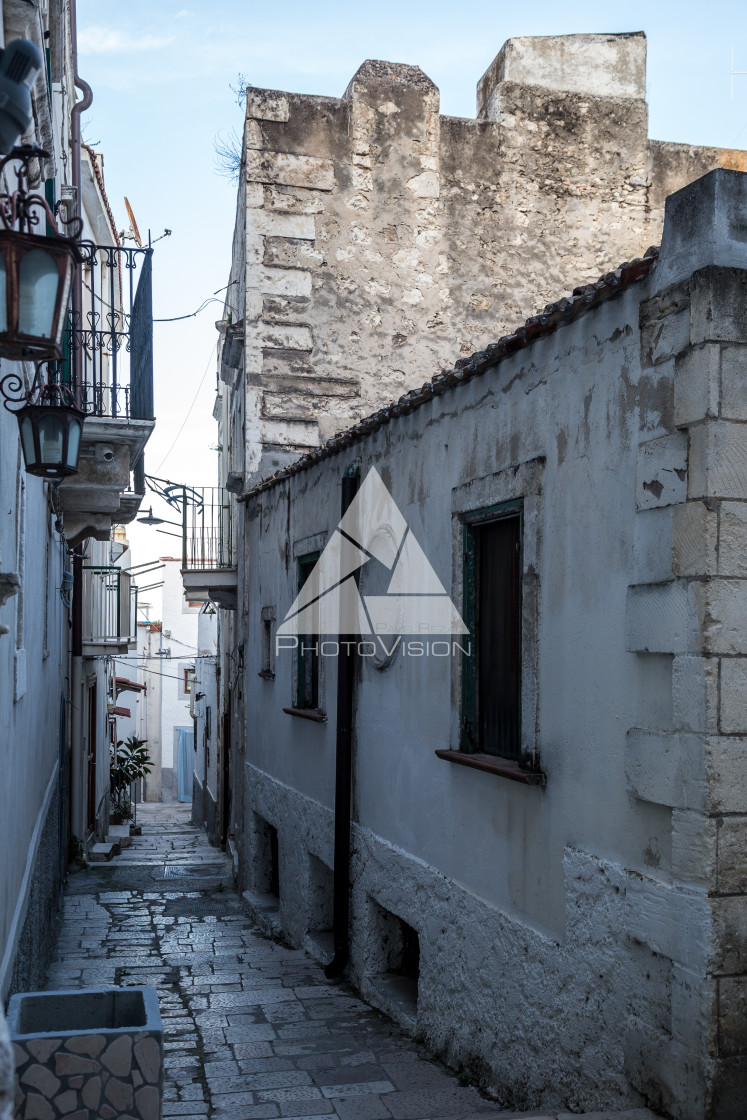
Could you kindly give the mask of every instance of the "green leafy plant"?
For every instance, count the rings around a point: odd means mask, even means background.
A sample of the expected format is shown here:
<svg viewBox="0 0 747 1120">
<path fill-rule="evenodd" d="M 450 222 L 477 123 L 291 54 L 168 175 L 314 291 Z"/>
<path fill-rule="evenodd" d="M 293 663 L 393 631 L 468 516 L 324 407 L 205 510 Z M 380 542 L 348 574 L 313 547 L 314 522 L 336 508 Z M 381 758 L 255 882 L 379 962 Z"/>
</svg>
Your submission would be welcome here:
<svg viewBox="0 0 747 1120">
<path fill-rule="evenodd" d="M 111 812 L 125 820 L 132 818 L 132 808 L 129 793 L 131 783 L 151 773 L 152 768 L 146 740 L 131 736 L 125 741 L 119 741 L 115 750 L 114 746 L 110 746 L 110 788 Z"/>
</svg>

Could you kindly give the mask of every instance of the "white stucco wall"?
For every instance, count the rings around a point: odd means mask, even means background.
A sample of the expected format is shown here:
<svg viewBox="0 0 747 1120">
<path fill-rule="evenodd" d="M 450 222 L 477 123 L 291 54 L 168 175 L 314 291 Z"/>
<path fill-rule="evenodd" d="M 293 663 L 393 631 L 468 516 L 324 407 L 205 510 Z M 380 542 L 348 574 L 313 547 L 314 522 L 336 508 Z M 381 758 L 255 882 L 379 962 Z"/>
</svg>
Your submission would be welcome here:
<svg viewBox="0 0 747 1120">
<path fill-rule="evenodd" d="M 0 880 L 0 997 L 6 994 L 24 920 L 44 825 L 54 799 L 59 801 L 57 778 L 68 718 L 66 674 L 68 612 L 59 593 L 66 558 L 63 543 L 54 528 L 54 513 L 49 509 L 46 483 L 23 472 L 15 418 L 2 408 L 0 418 L 0 474 L 6 499 L 0 512 L 0 573 L 17 573 L 22 589 L 0 608 L 0 624 L 8 630 L 0 636 L 0 710 L 2 714 L 3 780 L 0 786 L 0 842 L 5 855 L 4 872 Z"/>
<path fill-rule="evenodd" d="M 192 726 L 189 693 L 185 691 L 183 681 L 184 670 L 193 667 L 198 650 L 198 618 L 200 606 L 190 607 L 184 598 L 184 591 L 180 573 L 181 561 L 176 559 L 160 558 L 165 567 L 162 571 L 161 605 L 163 629 L 163 646 L 171 650 L 170 658 L 163 658 L 162 672 L 169 675 L 162 679 L 162 740 L 163 746 L 162 769 L 172 771 L 168 776 L 171 792 L 176 796 L 177 771 L 176 741 L 175 728 Z"/>
<path fill-rule="evenodd" d="M 207 603 L 200 613 L 198 623 L 198 636 L 199 654 L 195 662 L 195 681 L 193 703 L 195 727 L 194 778 L 196 784 L 193 791 L 193 818 L 196 823 L 205 823 L 211 838 L 215 839 L 216 818 L 219 795 L 219 767 L 221 743 L 221 721 L 217 643 L 218 620 L 217 609 Z"/>
<path fill-rule="evenodd" d="M 0 880 L 0 1004 L 7 994 L 17 968 L 16 982 L 37 983 L 47 950 L 43 942 L 56 915 L 58 888 L 66 853 L 59 850 L 58 828 L 61 815 L 67 827 L 67 782 L 71 780 L 69 731 L 72 698 L 68 673 L 69 612 L 60 595 L 63 570 L 69 561 L 53 507 L 50 485 L 24 472 L 15 417 L 0 408 L 0 575 L 0 738 L 3 760 L 3 780 L 0 792 L 0 849 L 5 867 Z M 69 106 L 72 89 L 66 21 L 60 5 L 31 6 L 16 0 L 2 0 L 2 42 L 21 37 L 32 39 L 43 53 L 47 45 L 52 51 L 53 88 L 48 88 L 44 66 L 33 86 L 34 123 L 23 140 L 37 143 L 52 153 L 42 172 L 54 178 L 58 198 L 71 164 L 58 161 L 60 147 L 68 148 L 69 113 L 62 108 L 63 83 Z M 12 363 L 3 358 L 1 377 L 16 373 L 23 388 L 29 387 L 34 375 L 33 363 Z M 13 576 L 19 580 L 19 592 L 6 600 Z M 50 40 L 43 37 L 48 21 L 55 26 Z M 18 387 L 8 383 L 7 388 L 16 395 Z"/>
</svg>

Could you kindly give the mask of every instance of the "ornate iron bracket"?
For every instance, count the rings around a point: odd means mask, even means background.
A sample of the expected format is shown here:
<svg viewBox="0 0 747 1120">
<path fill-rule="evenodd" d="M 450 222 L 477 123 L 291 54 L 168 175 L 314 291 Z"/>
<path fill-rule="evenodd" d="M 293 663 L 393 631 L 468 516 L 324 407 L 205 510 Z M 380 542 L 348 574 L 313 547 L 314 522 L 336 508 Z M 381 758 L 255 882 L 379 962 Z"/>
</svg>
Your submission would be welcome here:
<svg viewBox="0 0 747 1120">
<path fill-rule="evenodd" d="M 0 391 L 5 409 L 13 414 L 28 405 L 42 405 L 81 409 L 71 388 L 60 382 L 56 367 L 57 363 L 52 360 L 37 363 L 33 382 L 29 390 L 25 388 L 21 376 L 14 372 L 8 374 L 0 380 Z M 47 366 L 47 378 L 43 377 L 42 369 Z"/>
<path fill-rule="evenodd" d="M 0 161 L 0 178 L 6 170 L 8 177 L 15 175 L 18 184 L 14 190 L 0 192 L 0 221 L 6 230 L 32 234 L 35 227 L 39 225 L 43 215 L 56 236 L 68 242 L 76 242 L 84 225 L 81 217 L 75 216 L 69 219 L 57 218 L 43 196 L 29 190 L 29 166 L 32 160 L 49 159 L 49 154 L 43 149 L 33 145 L 24 145 L 15 148 Z M 11 163 L 21 163 L 18 167 L 8 168 Z M 59 224 L 67 228 L 70 232 L 63 232 Z"/>
</svg>

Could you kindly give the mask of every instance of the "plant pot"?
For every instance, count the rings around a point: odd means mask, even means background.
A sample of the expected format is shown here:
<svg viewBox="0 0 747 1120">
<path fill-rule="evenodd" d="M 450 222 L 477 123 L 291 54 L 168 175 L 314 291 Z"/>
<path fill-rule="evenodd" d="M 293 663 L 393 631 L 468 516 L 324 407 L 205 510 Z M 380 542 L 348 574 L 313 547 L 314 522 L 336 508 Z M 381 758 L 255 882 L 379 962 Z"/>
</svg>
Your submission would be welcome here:
<svg viewBox="0 0 747 1120">
<path fill-rule="evenodd" d="M 25 993 L 12 996 L 8 1010 L 8 1022 L 16 1065 L 16 1115 L 97 1120 L 114 1120 L 125 1116 L 140 1120 L 160 1120 L 163 1083 L 163 1032 L 156 991 L 151 986 L 94 990 Z"/>
</svg>

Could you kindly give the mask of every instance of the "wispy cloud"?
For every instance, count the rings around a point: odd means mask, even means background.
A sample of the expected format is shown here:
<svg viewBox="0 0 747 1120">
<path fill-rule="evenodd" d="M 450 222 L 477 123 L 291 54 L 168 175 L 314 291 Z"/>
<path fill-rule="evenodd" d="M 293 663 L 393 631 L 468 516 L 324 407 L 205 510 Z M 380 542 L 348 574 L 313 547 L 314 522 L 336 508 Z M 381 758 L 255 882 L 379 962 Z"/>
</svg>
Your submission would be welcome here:
<svg viewBox="0 0 747 1120">
<path fill-rule="evenodd" d="M 82 54 L 94 54 L 119 53 L 141 51 L 154 51 L 162 49 L 174 42 L 174 36 L 134 35 L 115 29 L 96 26 L 90 26 L 79 31 L 79 48 Z"/>
</svg>

